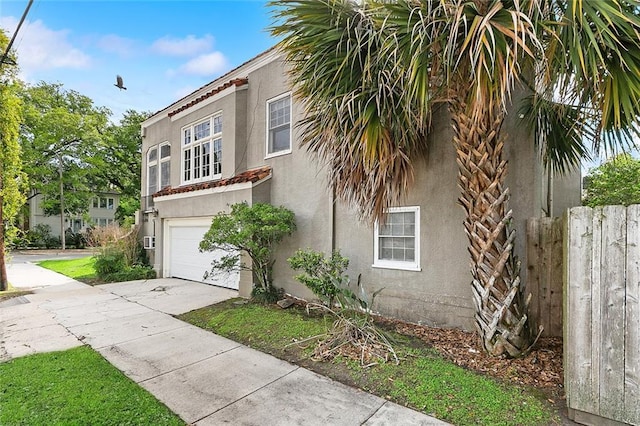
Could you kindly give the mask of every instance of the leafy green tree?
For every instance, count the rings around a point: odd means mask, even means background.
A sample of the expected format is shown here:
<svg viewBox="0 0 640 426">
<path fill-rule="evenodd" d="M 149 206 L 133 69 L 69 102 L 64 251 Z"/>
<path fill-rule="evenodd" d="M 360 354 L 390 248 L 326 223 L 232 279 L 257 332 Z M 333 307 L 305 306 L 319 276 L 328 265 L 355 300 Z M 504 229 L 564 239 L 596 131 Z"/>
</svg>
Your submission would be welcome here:
<svg viewBox="0 0 640 426">
<path fill-rule="evenodd" d="M 102 181 L 102 186 L 115 188 L 123 195 L 138 199 L 140 194 L 141 180 L 141 156 L 142 138 L 140 132 L 142 122 L 152 114 L 148 112 L 138 112 L 134 110 L 127 110 L 118 124 L 112 124 L 107 127 L 104 137 L 100 139 L 94 154 L 89 162 L 95 169 L 95 177 Z"/>
<path fill-rule="evenodd" d="M 138 112 L 134 110 L 127 110 L 118 124 L 109 125 L 104 136 L 100 141 L 93 156 L 87 160 L 92 167 L 93 179 L 103 188 L 115 188 L 121 195 L 119 206 L 116 212 L 116 218 L 121 225 L 132 221 L 135 211 L 139 209 L 140 205 L 141 171 L 141 156 L 142 138 L 140 132 L 142 122 L 152 114 L 148 112 Z"/>
<path fill-rule="evenodd" d="M 21 134 L 24 168 L 29 177 L 30 197 L 41 193 L 44 197 L 44 209 L 46 214 L 79 215 L 87 212 L 92 194 L 96 191 L 103 190 L 95 178 L 91 162 L 103 140 L 110 114 L 108 108 L 96 107 L 91 99 L 75 91 L 65 90 L 60 83 L 53 84 L 42 82 L 33 86 L 26 87 L 22 93 L 25 110 Z M 61 231 L 64 226 L 61 217 Z"/>
<path fill-rule="evenodd" d="M 20 148 L 18 141 L 19 127 L 21 120 L 22 107 L 17 94 L 17 84 L 14 79 L 15 71 L 7 68 L 8 64 L 0 63 L 0 222 L 0 291 L 7 290 L 8 284 L 5 261 L 5 237 L 13 228 L 13 223 L 24 201 L 22 189 L 25 179 L 21 169 Z M 0 29 L 0 52 L 4 52 L 8 43 L 8 39 L 3 30 Z"/>
<path fill-rule="evenodd" d="M 633 204 L 640 204 L 640 160 L 635 158 L 628 154 L 619 154 L 590 171 L 586 179 L 585 189 L 586 193 L 582 204 L 592 207 L 607 205 L 622 205 L 627 206 Z"/>
<path fill-rule="evenodd" d="M 238 271 L 242 269 L 252 271 L 256 281 L 252 295 L 257 298 L 273 302 L 278 295 L 277 289 L 273 286 L 272 271 L 274 263 L 273 254 L 275 247 L 284 237 L 289 235 L 296 229 L 294 213 L 283 207 L 276 207 L 269 204 L 258 203 L 251 206 L 244 202 L 232 205 L 230 213 L 222 212 L 215 216 L 210 227 L 200 244 L 200 251 L 209 251 L 222 250 L 228 252 L 218 260 L 213 261 L 210 273 Z M 252 264 L 246 264 L 241 261 L 241 253 L 247 254 Z"/>
<path fill-rule="evenodd" d="M 272 2 L 276 21 L 271 33 L 282 38 L 280 45 L 285 54 L 296 96 L 304 100 L 302 144 L 329 166 L 331 184 L 340 198 L 359 207 L 364 218 L 381 218 L 388 207 L 398 204 L 412 183 L 415 160 L 424 154 L 433 111 L 448 107 L 459 172 L 460 202 L 466 214 L 463 226 L 468 237 L 476 323 L 485 351 L 497 356 L 520 356 L 528 351 L 537 334 L 528 317 L 528 298 L 520 278 L 519 263 L 514 253 L 515 232 L 510 228 L 512 212 L 508 206 L 507 165 L 503 155 L 504 145 L 523 142 L 508 139 L 502 128 L 516 85 L 527 87 L 531 94 L 522 110 L 536 135 L 531 139 L 539 142 L 547 166 L 562 172 L 577 166 L 592 148 L 629 146 L 639 130 L 640 101 L 640 3 L 636 0 L 400 0 L 396 1 L 306 0 L 280 0 Z"/>
</svg>

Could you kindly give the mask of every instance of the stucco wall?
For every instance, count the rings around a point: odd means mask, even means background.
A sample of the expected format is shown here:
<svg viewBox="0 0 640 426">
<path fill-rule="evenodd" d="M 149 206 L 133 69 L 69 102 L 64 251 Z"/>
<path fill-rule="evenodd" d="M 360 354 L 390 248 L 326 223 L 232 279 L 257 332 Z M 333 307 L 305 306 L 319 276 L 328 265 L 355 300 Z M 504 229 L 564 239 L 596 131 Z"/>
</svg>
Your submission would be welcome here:
<svg viewBox="0 0 640 426">
<path fill-rule="evenodd" d="M 154 263 L 160 270 L 162 247 L 162 224 L 170 218 L 209 217 L 239 201 L 266 202 L 287 207 L 295 212 L 298 230 L 278 246 L 274 275 L 275 284 L 291 294 L 308 299 L 313 297 L 312 293 L 294 280 L 295 273 L 285 261 L 299 248 L 311 248 L 329 253 L 333 243 L 350 261 L 349 273 L 354 282 L 362 273 L 362 283 L 368 296 L 382 287 L 373 309 L 385 314 L 415 322 L 448 327 L 473 328 L 473 307 L 471 295 L 467 240 L 463 230 L 463 209 L 458 205 L 457 168 L 448 113 L 444 110 L 434 117 L 428 157 L 415 163 L 416 180 L 403 206 L 421 206 L 420 216 L 421 270 L 417 272 L 377 268 L 373 268 L 373 228 L 371 224 L 360 222 L 348 206 L 338 203 L 334 206 L 323 166 L 297 144 L 298 130 L 294 128 L 291 153 L 272 157 L 266 156 L 266 101 L 290 91 L 281 62 L 276 60 L 248 73 L 249 85 L 202 108 L 197 108 L 172 122 L 167 118 L 157 121 L 148 128 L 143 145 L 144 156 L 150 146 L 169 140 L 172 144 L 171 186 L 180 186 L 180 127 L 219 111 L 223 111 L 223 177 L 228 177 L 246 170 L 268 165 L 273 169 L 271 178 L 250 190 L 226 191 L 216 194 L 157 199 L 158 216 L 148 215 L 144 233 L 151 232 L 155 219 L 156 246 Z M 511 192 L 510 205 L 514 212 L 512 224 L 517 233 L 515 252 L 524 261 L 526 218 L 541 215 L 545 183 L 536 149 L 518 114 L 509 114 L 502 129 L 508 136 L 504 154 L 509 161 L 507 183 Z M 557 181 L 558 193 L 571 194 L 575 186 L 572 179 L 563 182 Z M 294 103 L 292 113 L 294 123 L 302 118 L 299 104 Z M 563 203 L 570 205 L 575 202 L 571 195 L 563 195 Z M 143 167 L 143 195 L 146 187 L 146 168 Z M 526 281 L 526 269 L 521 269 L 522 279 Z M 516 103 L 520 93 L 516 91 Z"/>
<path fill-rule="evenodd" d="M 272 178 L 270 182 L 271 204 L 278 206 L 284 206 L 294 211 L 296 216 L 297 231 L 290 237 L 286 238 L 278 247 L 274 272 L 274 280 L 276 285 L 300 297 L 311 298 L 312 293 L 293 279 L 295 272 L 290 269 L 286 260 L 299 248 L 309 247 L 327 252 L 331 251 L 331 202 L 323 173 L 306 152 L 296 144 L 298 130 L 293 128 L 292 153 L 266 159 L 266 111 L 267 101 L 290 90 L 280 62 L 276 61 L 250 74 L 247 106 L 250 112 L 247 118 L 249 148 L 247 158 L 247 168 L 252 168 L 268 165 L 272 167 Z M 292 119 L 295 123 L 302 118 L 301 111 L 298 104 L 293 103 Z"/>
</svg>

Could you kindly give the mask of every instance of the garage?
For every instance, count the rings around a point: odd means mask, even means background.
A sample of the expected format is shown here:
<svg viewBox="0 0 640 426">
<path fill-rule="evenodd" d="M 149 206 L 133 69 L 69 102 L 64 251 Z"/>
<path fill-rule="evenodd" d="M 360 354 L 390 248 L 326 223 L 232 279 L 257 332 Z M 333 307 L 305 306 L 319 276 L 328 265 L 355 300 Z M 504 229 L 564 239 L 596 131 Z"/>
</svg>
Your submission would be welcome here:
<svg viewBox="0 0 640 426">
<path fill-rule="evenodd" d="M 209 227 L 210 219 L 198 221 L 178 220 L 167 220 L 165 230 L 165 242 L 164 246 L 165 257 L 169 261 L 164 263 L 169 266 L 168 271 L 165 272 L 165 276 L 190 280 L 232 289 L 239 289 L 239 272 L 228 273 L 221 273 L 204 278 L 205 273 L 210 270 L 211 261 L 226 254 L 222 251 L 200 253 L 199 244 Z"/>
</svg>

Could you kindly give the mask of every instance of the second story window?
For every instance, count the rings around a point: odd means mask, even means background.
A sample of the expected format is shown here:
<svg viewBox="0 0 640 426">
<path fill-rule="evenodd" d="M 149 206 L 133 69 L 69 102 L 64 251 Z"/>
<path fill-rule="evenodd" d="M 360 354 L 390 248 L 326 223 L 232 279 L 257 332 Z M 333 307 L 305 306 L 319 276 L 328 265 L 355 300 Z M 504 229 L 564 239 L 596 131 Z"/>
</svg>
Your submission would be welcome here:
<svg viewBox="0 0 640 426">
<path fill-rule="evenodd" d="M 182 183 L 192 183 L 220 178 L 222 171 L 222 114 L 217 114 L 211 117 L 193 124 L 182 129 Z"/>
<path fill-rule="evenodd" d="M 162 189 L 170 185 L 170 165 L 171 147 L 169 143 L 165 143 L 160 145 L 159 149 L 160 149 L 159 161 L 160 163 L 160 184 L 159 188 Z"/>
<path fill-rule="evenodd" d="M 156 146 L 148 150 L 147 157 L 147 195 L 152 195 L 159 190 L 158 185 L 158 150 Z"/>
<path fill-rule="evenodd" d="M 271 100 L 267 101 L 267 157 L 272 156 L 291 153 L 291 95 L 287 93 Z"/>
<path fill-rule="evenodd" d="M 168 141 L 155 146 L 154 146 L 149 149 L 147 153 L 147 191 L 146 195 L 152 195 L 158 191 L 170 185 L 170 163 L 171 147 Z"/>
<path fill-rule="evenodd" d="M 114 198 L 106 197 L 97 197 L 93 199 L 92 208 L 113 210 L 115 207 L 115 202 Z"/>
</svg>

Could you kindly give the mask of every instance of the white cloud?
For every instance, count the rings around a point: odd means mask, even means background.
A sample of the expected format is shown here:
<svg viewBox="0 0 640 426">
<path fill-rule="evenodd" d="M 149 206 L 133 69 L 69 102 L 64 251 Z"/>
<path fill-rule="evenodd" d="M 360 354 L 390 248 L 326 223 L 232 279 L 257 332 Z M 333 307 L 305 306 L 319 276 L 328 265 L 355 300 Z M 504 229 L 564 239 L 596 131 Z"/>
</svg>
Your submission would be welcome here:
<svg viewBox="0 0 640 426">
<path fill-rule="evenodd" d="M 112 34 L 101 37 L 98 41 L 98 47 L 105 51 L 110 53 L 114 53 L 122 57 L 131 57 L 135 55 L 135 50 L 134 41 L 130 39 L 125 38 Z"/>
<path fill-rule="evenodd" d="M 228 67 L 228 61 L 222 53 L 218 51 L 201 55 L 189 61 L 183 65 L 176 71 L 169 71 L 169 75 L 176 74 L 181 74 L 201 76 L 211 76 L 225 71 Z"/>
<path fill-rule="evenodd" d="M 155 41 L 151 47 L 152 51 L 160 54 L 172 56 L 193 56 L 211 49 L 214 41 L 214 37 L 208 34 L 200 38 L 190 35 L 181 39 L 166 36 Z"/>
<path fill-rule="evenodd" d="M 25 21 L 19 32 L 13 47 L 17 52 L 19 65 L 22 72 L 27 75 L 42 70 L 58 68 L 83 69 L 91 65 L 91 57 L 73 45 L 68 41 L 69 30 L 53 30 L 45 26 L 40 19 L 33 22 Z M 7 29 L 8 35 L 14 33 L 18 21 L 13 17 L 2 17 L 0 21 L 0 27 Z"/>
</svg>

